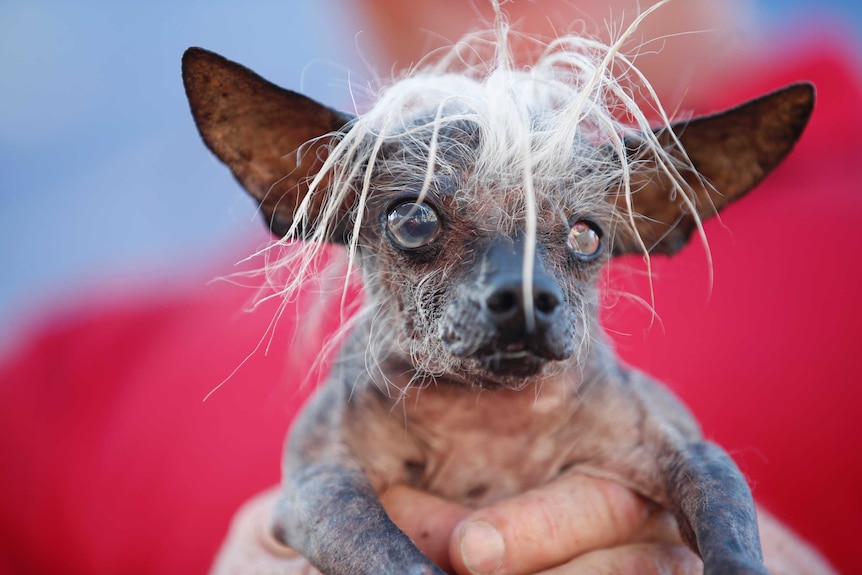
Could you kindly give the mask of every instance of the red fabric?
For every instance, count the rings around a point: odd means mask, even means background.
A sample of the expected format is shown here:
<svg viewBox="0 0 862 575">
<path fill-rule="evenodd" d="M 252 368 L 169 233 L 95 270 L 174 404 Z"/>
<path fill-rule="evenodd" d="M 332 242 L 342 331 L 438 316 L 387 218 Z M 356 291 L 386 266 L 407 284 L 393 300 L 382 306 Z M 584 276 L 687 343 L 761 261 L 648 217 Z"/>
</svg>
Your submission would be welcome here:
<svg viewBox="0 0 862 575">
<path fill-rule="evenodd" d="M 221 286 L 165 301 L 136 302 L 100 310 L 84 310 L 40 335 L 2 371 L 0 394 L 0 448 L 4 469 L 0 474 L 0 573 L 5 566 L 10 573 L 203 573 L 236 506 L 251 493 L 277 482 L 281 437 L 299 402 L 276 399 L 278 377 L 286 377 L 282 358 L 255 352 L 236 375 L 204 403 L 205 395 L 239 366 L 263 334 L 273 309 L 241 318 L 236 312 L 249 296 L 249 292 Z M 284 349 L 285 334 L 280 332 L 275 347 Z M 296 373 L 309 369 L 300 363 Z"/>
<path fill-rule="evenodd" d="M 293 309 L 283 314 L 268 354 L 253 352 L 277 310 L 269 305 L 249 315 L 240 312 L 251 292 L 224 283 L 212 286 L 85 309 L 56 319 L 25 341 L 0 370 L 0 573 L 198 573 L 206 570 L 237 506 L 252 494 L 278 480 L 281 443 L 290 419 L 312 385 L 301 386 L 314 354 L 282 353 L 299 342 L 313 347 L 315 339 L 304 333 L 294 341 Z M 823 51 L 739 86 L 729 86 L 718 96 L 717 107 L 730 105 L 797 79 L 815 81 L 820 99 L 811 126 L 790 159 L 756 193 L 724 212 L 723 223 L 707 224 L 716 280 L 711 290 L 703 249 L 694 245 L 672 260 L 654 259 L 656 320 L 624 299 L 608 311 L 608 322 L 624 358 L 669 383 L 693 407 L 708 434 L 728 448 L 752 480 L 756 497 L 825 553 L 844 573 L 862 573 L 862 561 L 854 548 L 862 532 L 862 452 L 857 411 L 862 401 L 858 358 L 862 276 L 856 251 L 862 226 L 862 192 L 854 169 L 854 140 L 862 130 L 862 90 L 857 73 Z M 612 285 L 650 297 L 648 287 L 641 279 L 626 281 L 616 264 Z M 202 398 L 239 366 L 238 371 L 206 402 Z"/>
</svg>

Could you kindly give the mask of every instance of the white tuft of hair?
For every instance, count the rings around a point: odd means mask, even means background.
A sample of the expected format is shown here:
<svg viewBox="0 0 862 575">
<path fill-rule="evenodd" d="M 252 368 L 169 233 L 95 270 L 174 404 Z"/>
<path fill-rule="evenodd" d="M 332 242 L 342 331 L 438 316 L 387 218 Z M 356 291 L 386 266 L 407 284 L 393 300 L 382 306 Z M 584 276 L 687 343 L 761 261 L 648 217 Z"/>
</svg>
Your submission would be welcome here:
<svg viewBox="0 0 862 575">
<path fill-rule="evenodd" d="M 653 132 L 655 118 L 665 127 L 671 123 L 652 86 L 622 49 L 642 21 L 669 1 L 664 0 L 646 10 L 610 44 L 579 35 L 564 35 L 547 42 L 512 33 L 497 1 L 493 2 L 497 18 L 493 30 L 470 34 L 446 50 L 436 53 L 381 90 L 371 109 L 356 118 L 349 130 L 336 134 L 323 167 L 310 181 L 310 191 L 298 209 L 293 225 L 285 238 L 263 250 L 267 258 L 265 272 L 275 296 L 291 300 L 309 280 L 338 277 L 344 288 L 357 279 L 354 270 L 367 201 L 372 192 L 373 167 L 387 143 L 410 141 L 411 149 L 421 151 L 420 198 L 428 193 L 433 175 L 455 169 L 439 151 L 437 137 L 445 127 L 467 122 L 479 128 L 479 149 L 463 150 L 485 184 L 523 190 L 522 206 L 507 218 L 526 232 L 525 278 L 531 277 L 537 226 L 537 205 L 550 180 L 567 176 L 566 183 L 572 183 L 572 165 L 577 166 L 577 182 L 554 192 L 565 194 L 564 202 L 576 212 L 579 206 L 596 206 L 609 189 L 622 188 L 629 209 L 626 216 L 618 215 L 614 224 L 636 228 L 631 199 L 630 175 L 633 167 L 625 146 L 626 136 L 639 134 L 639 159 L 653 163 L 675 184 L 675 193 L 695 216 L 693 193 L 680 174 L 684 152 L 670 129 L 672 151 L 663 147 Z M 354 204 L 346 257 L 334 257 L 326 243 L 346 202 Z M 526 65 L 511 51 L 510 38 L 532 47 L 536 56 Z M 314 221 L 310 221 L 310 199 L 313 193 L 325 193 L 324 205 Z M 417 159 L 400 167 L 387 158 L 387 169 L 396 175 L 400 169 L 417 171 Z M 524 280 L 525 302 L 532 302 L 530 281 Z M 648 247 L 633 233 L 640 245 L 649 268 Z M 302 230 L 313 230 L 310 238 L 299 241 Z"/>
</svg>

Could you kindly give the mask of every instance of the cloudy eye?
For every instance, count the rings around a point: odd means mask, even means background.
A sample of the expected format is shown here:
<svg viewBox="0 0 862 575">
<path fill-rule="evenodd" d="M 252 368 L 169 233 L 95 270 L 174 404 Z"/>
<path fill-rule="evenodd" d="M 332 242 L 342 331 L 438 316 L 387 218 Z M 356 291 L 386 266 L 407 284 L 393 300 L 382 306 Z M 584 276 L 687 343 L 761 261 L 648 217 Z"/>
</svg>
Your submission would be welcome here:
<svg viewBox="0 0 862 575">
<path fill-rule="evenodd" d="M 594 226 L 584 220 L 576 222 L 569 233 L 567 243 L 570 249 L 576 254 L 582 257 L 588 257 L 597 254 L 600 248 L 600 236 Z"/>
<path fill-rule="evenodd" d="M 418 248 L 431 243 L 438 237 L 441 231 L 441 226 L 438 215 L 435 210 L 423 203 L 405 202 L 398 205 L 388 213 L 386 227 L 390 238 L 399 248 L 408 250 Z"/>
</svg>

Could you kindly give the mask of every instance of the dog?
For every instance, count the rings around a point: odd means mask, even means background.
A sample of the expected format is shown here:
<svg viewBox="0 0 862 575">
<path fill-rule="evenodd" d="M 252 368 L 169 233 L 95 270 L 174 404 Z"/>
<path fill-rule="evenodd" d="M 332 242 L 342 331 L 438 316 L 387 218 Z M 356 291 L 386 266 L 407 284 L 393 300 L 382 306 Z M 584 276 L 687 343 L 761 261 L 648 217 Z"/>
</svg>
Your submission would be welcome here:
<svg viewBox="0 0 862 575">
<path fill-rule="evenodd" d="M 793 149 L 813 110 L 814 88 L 798 83 L 721 113 L 673 123 L 653 99 L 659 127 L 639 107 L 635 94 L 650 94 L 649 85 L 618 48 L 575 36 L 557 37 L 528 68 L 516 65 L 508 44 L 509 30 L 499 17 L 495 30 L 466 39 L 437 61 L 391 84 L 364 115 L 342 113 L 265 80 L 242 66 L 201 48 L 189 48 L 183 56 L 183 80 L 193 116 L 204 142 L 251 194 L 279 243 L 300 244 L 293 261 L 300 282 L 325 245 L 341 244 L 362 276 L 365 298 L 328 379 L 294 423 L 285 447 L 282 496 L 272 524 L 275 535 L 326 574 L 443 574 L 388 517 L 377 497 L 390 484 L 407 484 L 471 506 L 480 506 L 540 486 L 565 474 L 584 473 L 614 479 L 671 511 L 684 541 L 704 560 L 704 574 L 765 574 L 752 495 L 740 471 L 721 447 L 704 440 L 693 416 L 663 385 L 617 359 L 598 322 L 598 279 L 608 259 L 627 254 L 672 255 L 696 233 L 703 236 L 702 222 L 754 188 Z"/>
</svg>

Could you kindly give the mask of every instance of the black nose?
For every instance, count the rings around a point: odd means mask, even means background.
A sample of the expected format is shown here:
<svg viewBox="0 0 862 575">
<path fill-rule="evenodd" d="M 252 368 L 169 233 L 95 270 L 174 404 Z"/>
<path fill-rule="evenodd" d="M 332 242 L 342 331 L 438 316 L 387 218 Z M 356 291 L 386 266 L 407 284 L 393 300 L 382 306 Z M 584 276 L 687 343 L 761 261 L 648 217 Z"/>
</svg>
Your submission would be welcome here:
<svg viewBox="0 0 862 575">
<path fill-rule="evenodd" d="M 488 318 L 495 324 L 502 339 L 509 343 L 515 343 L 522 340 L 526 343 L 526 337 L 531 336 L 541 339 L 550 326 L 557 319 L 557 311 L 562 301 L 562 294 L 556 282 L 539 272 L 533 278 L 532 286 L 531 301 L 525 299 L 526 290 L 520 277 L 515 276 L 492 278 L 490 290 L 485 300 L 485 307 Z M 532 304 L 527 305 L 527 300 Z"/>
<path fill-rule="evenodd" d="M 525 286 L 524 263 L 526 243 L 522 237 L 512 238 L 501 237 L 490 243 L 482 257 L 480 278 L 482 310 L 484 317 L 484 328 L 490 328 L 493 332 L 487 340 L 493 342 L 487 352 L 494 354 L 527 351 L 543 357 L 558 358 L 564 354 L 562 343 L 567 314 L 561 285 L 545 270 L 542 248 L 534 248 L 532 269 Z"/>
</svg>

